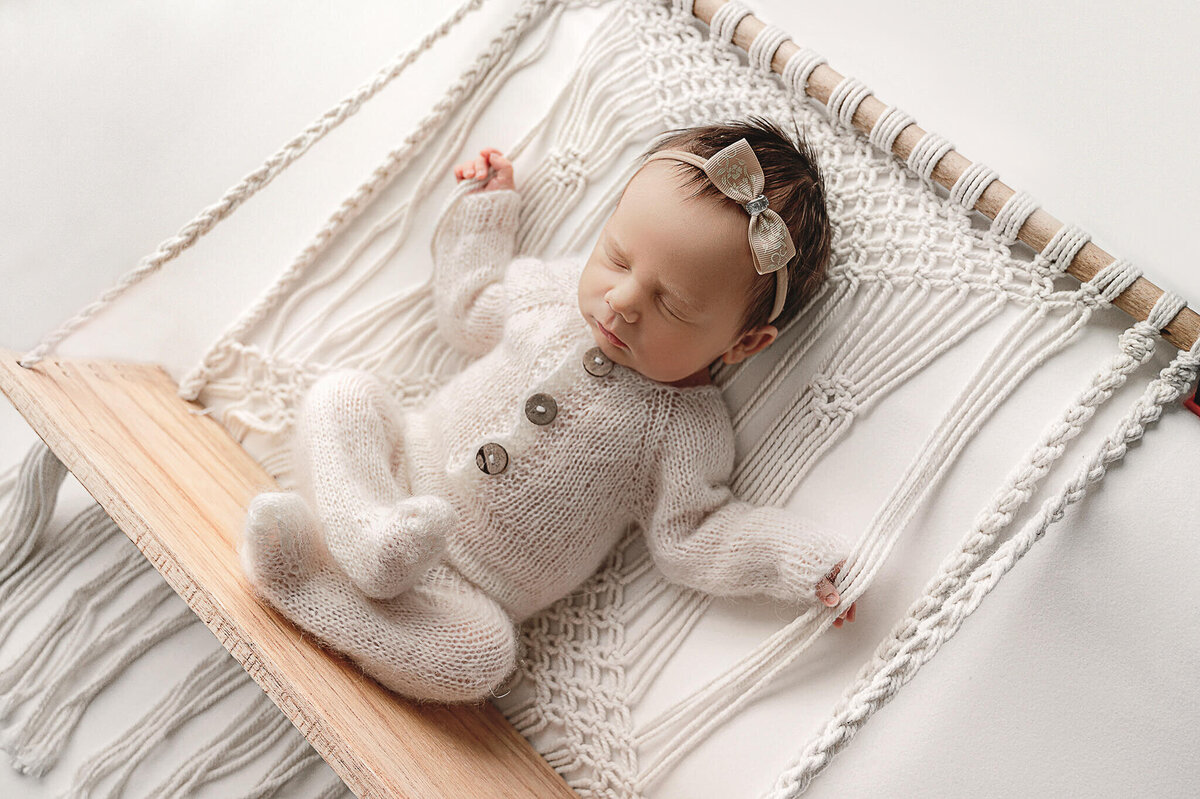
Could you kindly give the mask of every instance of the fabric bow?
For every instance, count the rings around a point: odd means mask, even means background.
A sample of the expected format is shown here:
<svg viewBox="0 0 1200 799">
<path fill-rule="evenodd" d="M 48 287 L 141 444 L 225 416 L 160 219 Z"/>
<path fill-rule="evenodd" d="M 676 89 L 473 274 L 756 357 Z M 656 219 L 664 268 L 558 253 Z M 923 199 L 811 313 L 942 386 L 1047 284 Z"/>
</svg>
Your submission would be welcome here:
<svg viewBox="0 0 1200 799">
<path fill-rule="evenodd" d="M 761 275 L 776 272 L 777 286 L 774 307 L 768 321 L 773 320 L 782 308 L 786 292 L 787 264 L 795 254 L 795 248 L 785 223 L 778 213 L 770 209 L 768 200 L 764 194 L 765 180 L 761 166 L 749 142 L 742 138 L 725 147 L 706 160 L 693 153 L 677 150 L 660 150 L 647 157 L 646 162 L 660 158 L 670 158 L 690 163 L 702 169 L 713 184 L 725 194 L 742 205 L 750 216 L 748 234 L 756 271 Z"/>
</svg>

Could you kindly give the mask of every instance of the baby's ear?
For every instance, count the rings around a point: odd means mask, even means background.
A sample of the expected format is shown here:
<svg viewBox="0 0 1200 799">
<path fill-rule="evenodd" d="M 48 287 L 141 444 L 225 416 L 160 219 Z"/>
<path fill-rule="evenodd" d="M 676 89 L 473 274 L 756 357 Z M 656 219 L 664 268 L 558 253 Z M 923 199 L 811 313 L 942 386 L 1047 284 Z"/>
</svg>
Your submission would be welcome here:
<svg viewBox="0 0 1200 799">
<path fill-rule="evenodd" d="M 770 345 L 778 337 L 778 330 L 774 325 L 766 324 L 744 335 L 740 343 L 744 344 L 747 356 L 754 354 Z"/>
<path fill-rule="evenodd" d="M 746 332 L 735 343 L 722 357 L 726 364 L 735 364 L 753 355 L 770 345 L 778 335 L 778 329 L 768 324 Z"/>
</svg>

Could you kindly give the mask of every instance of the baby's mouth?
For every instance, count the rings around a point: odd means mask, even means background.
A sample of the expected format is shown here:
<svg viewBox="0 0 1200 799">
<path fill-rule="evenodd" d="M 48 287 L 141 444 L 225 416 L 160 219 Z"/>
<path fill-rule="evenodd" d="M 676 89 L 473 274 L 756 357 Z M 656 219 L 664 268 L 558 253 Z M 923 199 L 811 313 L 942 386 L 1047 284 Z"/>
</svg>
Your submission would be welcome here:
<svg viewBox="0 0 1200 799">
<path fill-rule="evenodd" d="M 596 319 L 596 323 L 604 335 L 616 346 L 626 349 L 628 349 L 628 345 L 609 331 Z"/>
</svg>

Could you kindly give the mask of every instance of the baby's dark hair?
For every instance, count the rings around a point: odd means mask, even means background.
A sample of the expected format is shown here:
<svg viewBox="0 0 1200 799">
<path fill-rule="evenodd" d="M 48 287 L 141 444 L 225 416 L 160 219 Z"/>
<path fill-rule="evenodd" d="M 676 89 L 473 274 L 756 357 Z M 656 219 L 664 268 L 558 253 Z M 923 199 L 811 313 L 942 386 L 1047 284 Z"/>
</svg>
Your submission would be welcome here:
<svg viewBox="0 0 1200 799">
<path fill-rule="evenodd" d="M 769 207 L 781 216 L 793 240 L 797 254 L 787 263 L 787 288 L 784 306 L 772 324 L 781 329 L 792 319 L 817 290 L 824 279 L 831 253 L 832 231 L 826 206 L 823 177 L 810 148 L 797 133 L 795 140 L 772 121 L 757 115 L 748 115 L 745 120 L 668 130 L 643 153 L 642 158 L 664 149 L 679 149 L 707 159 L 723 148 L 743 138 L 749 143 L 762 168 Z M 776 277 L 772 274 L 756 276 L 738 336 L 766 324 L 774 304 Z M 704 198 L 717 203 L 736 203 L 708 179 L 703 170 L 691 164 L 672 161 L 689 176 L 683 187 L 698 186 L 689 199 Z"/>
</svg>

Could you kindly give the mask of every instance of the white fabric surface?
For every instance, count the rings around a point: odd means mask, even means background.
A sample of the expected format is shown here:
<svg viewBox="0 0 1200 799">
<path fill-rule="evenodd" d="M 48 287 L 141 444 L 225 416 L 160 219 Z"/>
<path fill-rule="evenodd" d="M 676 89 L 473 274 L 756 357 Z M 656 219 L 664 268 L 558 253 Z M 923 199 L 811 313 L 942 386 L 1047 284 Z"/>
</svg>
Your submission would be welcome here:
<svg viewBox="0 0 1200 799">
<path fill-rule="evenodd" d="M 230 2 L 187 8 L 124 0 L 96 7 L 51 2 L 0 5 L 0 103 L 0 170 L 6 189 L 0 221 L 0 275 L 7 290 L 0 322 L 0 344 L 20 350 L 92 299 L 154 246 L 385 61 L 439 23 L 449 9 L 373 2 L 341 6 Z M 1199 721 L 1200 633 L 1186 614 L 1198 603 L 1200 419 L 1177 407 L 1160 420 L 999 586 L 932 663 L 869 723 L 808 792 L 822 796 L 1190 795 L 1199 762 L 1188 734 Z M 1056 217 L 1086 226 L 1100 245 L 1139 264 L 1155 282 L 1200 304 L 1186 187 L 1200 182 L 1200 163 L 1186 157 L 1200 111 L 1178 100 L 1195 95 L 1200 55 L 1192 46 L 1200 11 L 1192 6 L 1156 9 L 1116 4 L 1048 7 L 1025 0 L 988 8 L 934 1 L 816 8 L 759 0 L 751 8 L 956 143 L 965 155 L 986 160 L 1011 185 L 1031 191 Z M 754 703 L 697 750 L 658 787 L 661 796 L 755 796 L 789 760 L 1038 432 L 1108 358 L 1129 318 L 1112 310 L 1018 389 L 961 456 L 958 466 L 858 607 L 858 621 L 828 634 L 765 699 Z M 457 71 L 455 36 L 476 48 L 513 6 L 503 2 L 472 16 L 422 64 L 421 78 L 403 78 L 198 245 L 64 343 L 59 353 L 159 361 L 177 378 L 286 263 L 339 198 L 407 131 Z M 804 483 L 790 505 L 843 530 L 861 530 L 959 386 L 964 370 L 1010 319 L 1003 314 L 873 410 Z M 167 686 L 216 644 L 204 632 L 143 660 L 89 711 L 60 768 L 38 783 L 0 766 L 0 795 L 54 796 L 81 760 L 136 716 L 147 679 Z M 717 602 L 647 696 L 650 714 L 719 672 L 785 620 L 783 606 L 750 601 Z M 1056 487 L 1108 430 L 1141 388 L 1134 383 L 1117 392 L 1046 480 Z M 588 10 L 569 17 L 545 59 L 568 66 L 587 33 Z M 22 455 L 33 435 L 10 408 L 0 411 L 4 469 Z M 489 112 L 472 147 L 506 146 L 526 123 Z M 545 108 L 535 75 L 522 74 L 504 91 Z M 185 731 L 177 739 L 182 751 L 212 731 Z M 132 795 L 161 777 L 152 773 L 131 783 Z M 8 662 L 19 639 L 0 644 L 0 662 Z M 864 463 L 889 479 L 863 482 Z M 1152 368 L 1170 360 L 1163 344 Z M 417 220 L 430 231 L 433 210 Z"/>
</svg>

